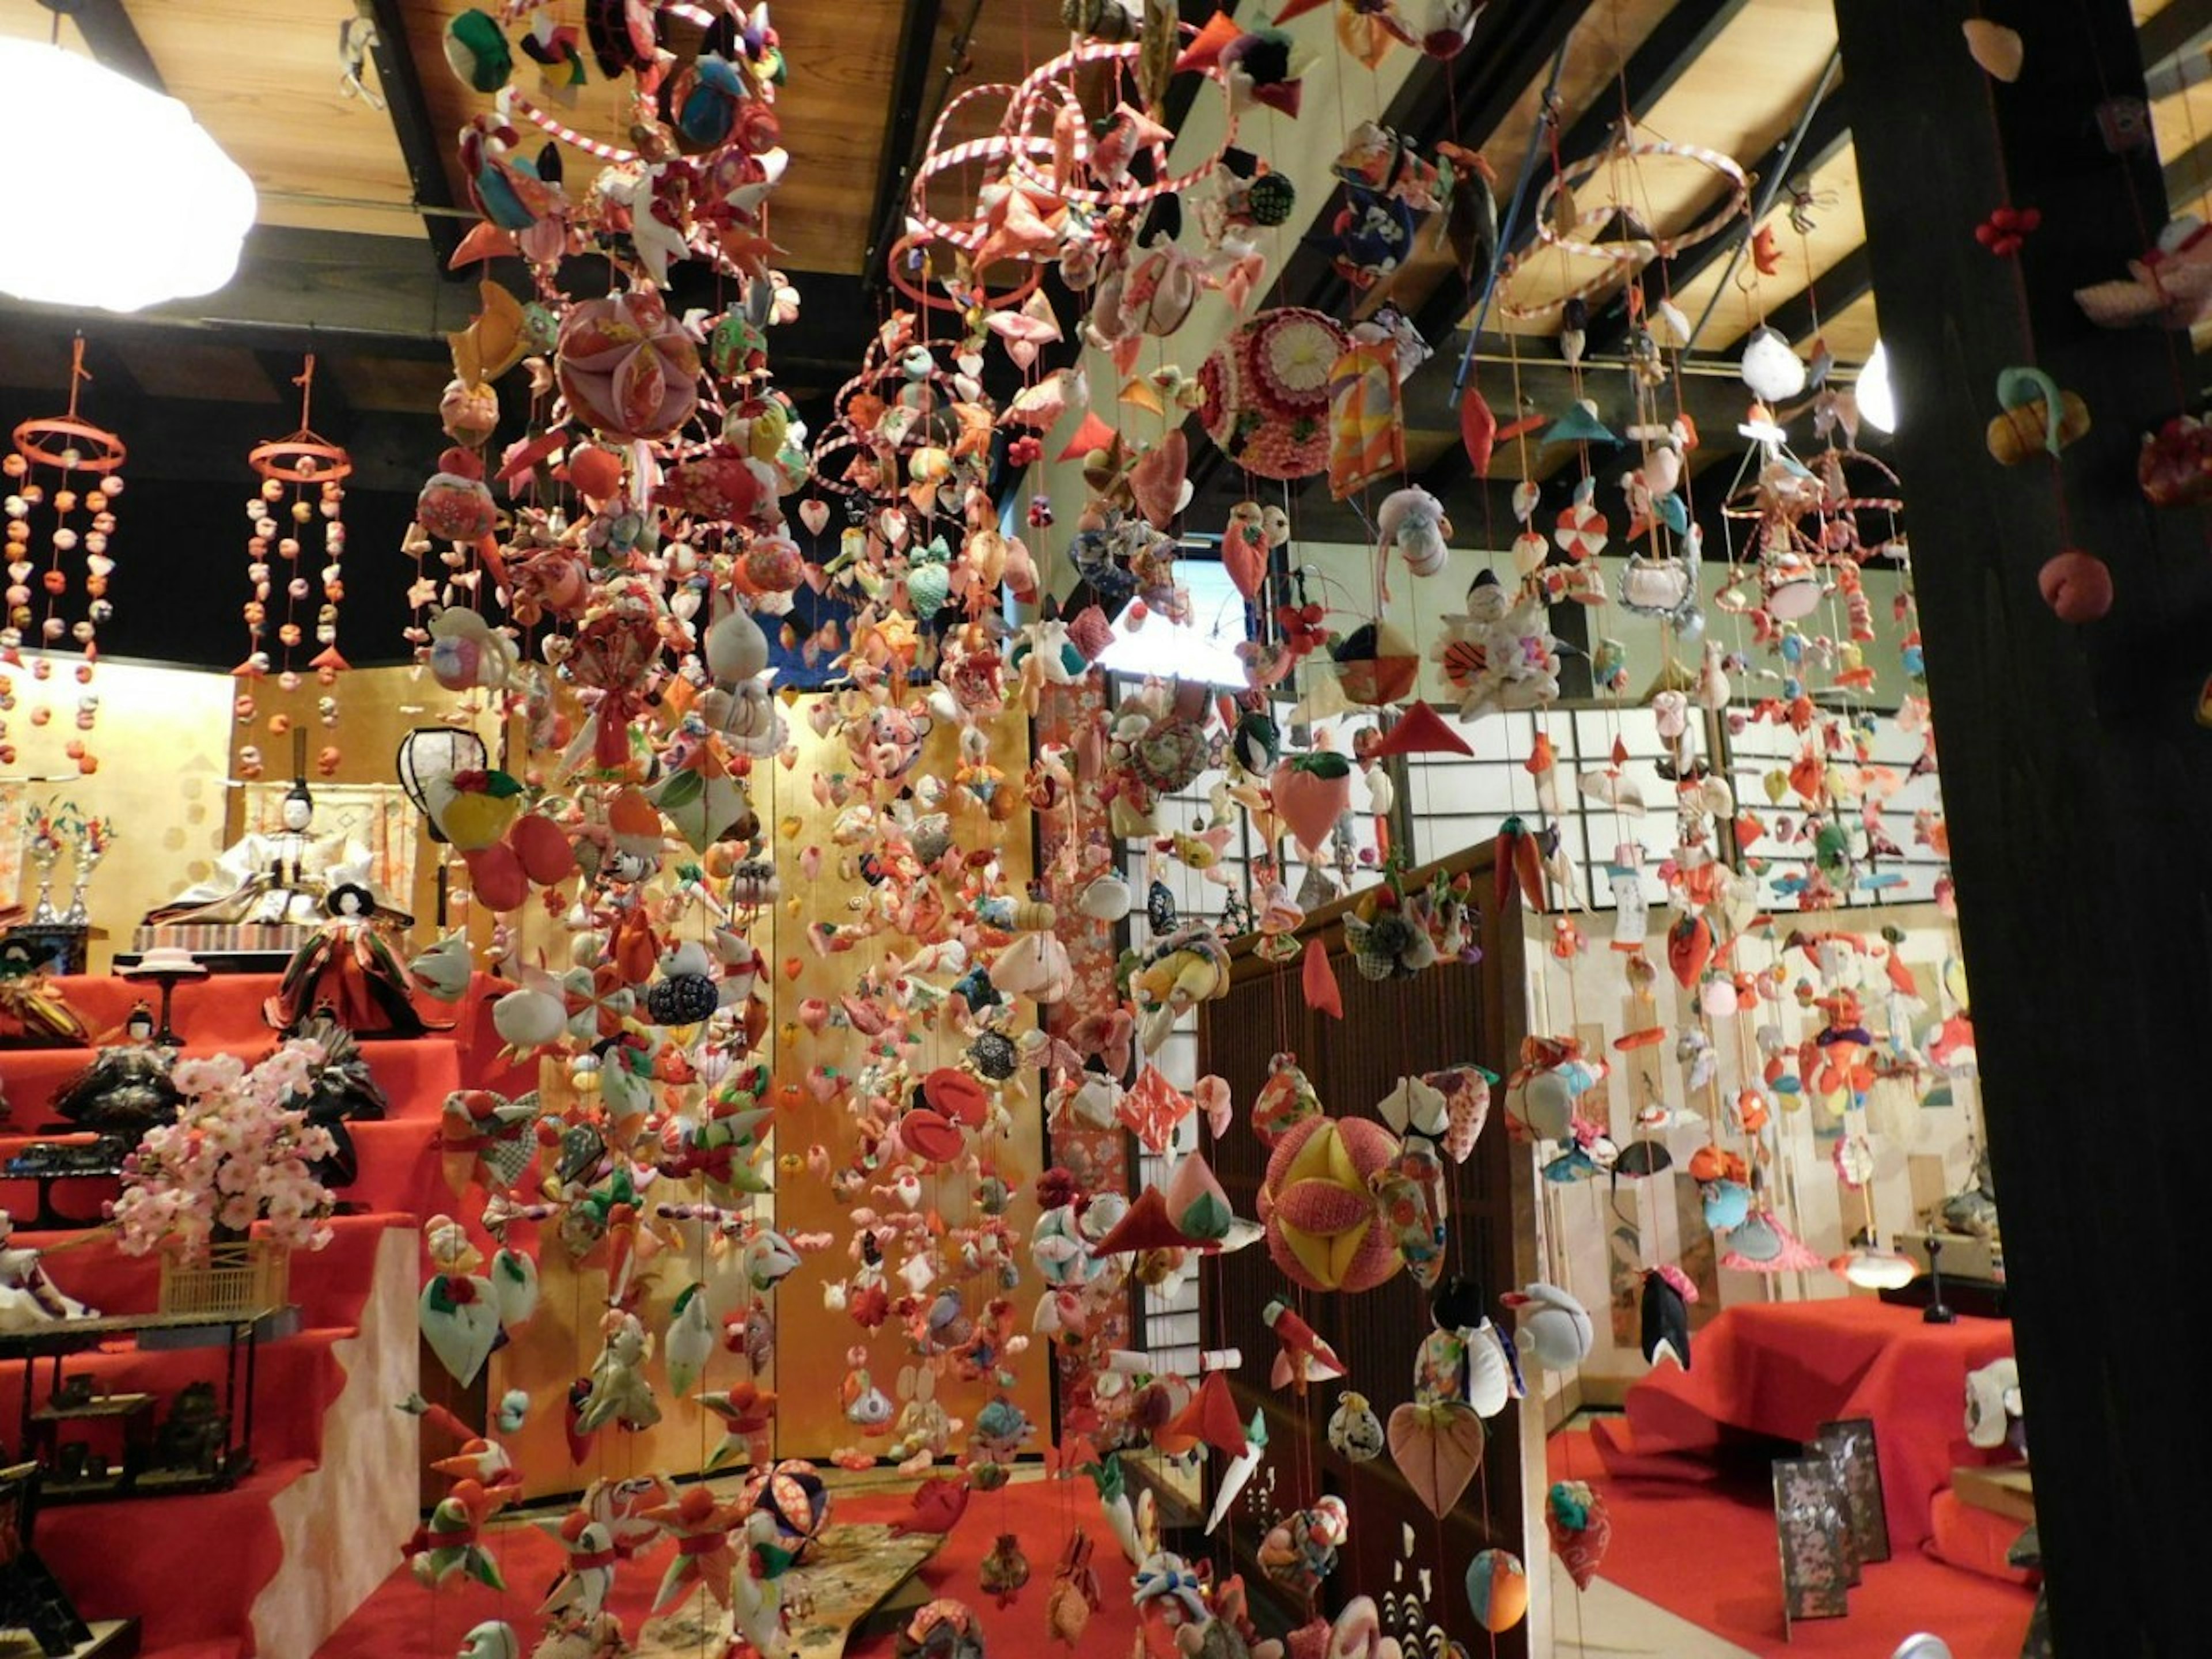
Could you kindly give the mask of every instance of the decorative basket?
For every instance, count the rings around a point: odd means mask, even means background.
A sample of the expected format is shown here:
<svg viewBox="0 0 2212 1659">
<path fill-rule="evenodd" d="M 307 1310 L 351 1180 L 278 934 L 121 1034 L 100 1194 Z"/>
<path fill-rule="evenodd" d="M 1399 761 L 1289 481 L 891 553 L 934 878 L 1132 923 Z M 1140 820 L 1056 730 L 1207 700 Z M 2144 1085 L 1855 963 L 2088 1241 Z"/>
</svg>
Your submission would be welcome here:
<svg viewBox="0 0 2212 1659">
<path fill-rule="evenodd" d="M 264 1312 L 283 1307 L 288 1299 L 289 1248 L 270 1240 L 253 1240 L 211 1242 L 204 1254 L 187 1255 L 172 1252 L 161 1255 L 158 1310 L 164 1315 L 217 1316 Z"/>
</svg>

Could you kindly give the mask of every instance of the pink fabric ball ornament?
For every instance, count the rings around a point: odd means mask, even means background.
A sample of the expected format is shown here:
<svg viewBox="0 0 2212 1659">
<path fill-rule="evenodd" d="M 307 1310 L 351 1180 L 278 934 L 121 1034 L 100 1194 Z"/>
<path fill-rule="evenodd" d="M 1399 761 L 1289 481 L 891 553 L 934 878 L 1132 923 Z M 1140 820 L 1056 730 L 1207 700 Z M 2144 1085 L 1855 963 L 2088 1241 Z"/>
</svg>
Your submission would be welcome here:
<svg viewBox="0 0 2212 1659">
<path fill-rule="evenodd" d="M 577 303 L 563 319 L 557 339 L 559 389 L 578 418 L 608 437 L 618 440 L 664 437 L 682 425 L 695 410 L 701 370 L 696 345 L 667 312 L 659 295 L 647 289 Z"/>
</svg>

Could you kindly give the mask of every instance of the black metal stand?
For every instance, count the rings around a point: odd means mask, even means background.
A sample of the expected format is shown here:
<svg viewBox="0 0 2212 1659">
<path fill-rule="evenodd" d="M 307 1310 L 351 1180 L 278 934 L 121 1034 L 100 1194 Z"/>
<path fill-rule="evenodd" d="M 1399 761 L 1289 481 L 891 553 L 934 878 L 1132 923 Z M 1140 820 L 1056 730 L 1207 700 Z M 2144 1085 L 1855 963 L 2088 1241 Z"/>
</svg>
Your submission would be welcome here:
<svg viewBox="0 0 2212 1659">
<path fill-rule="evenodd" d="M 1923 1311 L 1923 1322 L 1937 1324 L 1955 1322 L 1956 1313 L 1943 1302 L 1940 1256 L 1942 1246 L 1940 1238 L 1931 1233 L 1927 1239 L 1929 1267 L 1930 1300 Z"/>
</svg>

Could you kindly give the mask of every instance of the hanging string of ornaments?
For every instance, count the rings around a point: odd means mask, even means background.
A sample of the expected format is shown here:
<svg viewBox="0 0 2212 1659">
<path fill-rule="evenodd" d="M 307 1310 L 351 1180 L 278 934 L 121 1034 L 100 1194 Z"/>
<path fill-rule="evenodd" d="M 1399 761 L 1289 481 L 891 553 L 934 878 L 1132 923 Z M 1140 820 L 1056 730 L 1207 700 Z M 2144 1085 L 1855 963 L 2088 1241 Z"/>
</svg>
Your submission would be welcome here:
<svg viewBox="0 0 2212 1659">
<path fill-rule="evenodd" d="M 127 449 L 120 436 L 81 418 L 78 395 L 91 376 L 84 366 L 85 343 L 81 337 L 73 341 L 67 410 L 59 416 L 27 418 L 15 428 L 12 450 L 0 462 L 9 484 L 4 503 L 8 578 L 5 625 L 0 628 L 0 663 L 13 670 L 25 667 L 24 649 L 33 652 L 27 666 L 37 688 L 28 717 L 35 727 L 49 724 L 58 709 L 42 690 L 56 667 L 55 652 L 66 641 L 77 646 L 81 656 L 72 672 L 80 690 L 72 714 L 78 732 L 89 733 L 96 725 L 100 697 L 90 689 L 98 659 L 97 629 L 113 615 L 108 585 L 116 567 L 111 549 Z M 14 712 L 17 702 L 13 674 L 0 673 L 0 765 L 13 765 L 16 753 L 4 716 Z M 82 552 L 84 610 L 72 621 L 64 610 L 76 556 Z M 99 762 L 85 738 L 69 739 L 64 751 L 83 775 L 96 771 Z M 40 518 L 47 518 L 45 569 L 40 569 L 33 540 Z"/>
<path fill-rule="evenodd" d="M 310 642 L 319 647 L 304 664 L 319 689 L 315 717 L 325 731 L 335 731 L 340 713 L 335 687 L 348 665 L 337 647 L 339 611 L 344 594 L 343 574 L 344 481 L 354 470 L 348 451 L 316 434 L 311 424 L 315 356 L 310 353 L 294 383 L 301 388 L 301 426 L 287 437 L 264 441 L 250 452 L 247 463 L 261 481 L 256 495 L 246 502 L 249 597 L 241 609 L 247 632 L 247 653 L 233 672 L 240 684 L 234 703 L 234 718 L 242 727 L 260 719 L 259 688 L 271 675 L 288 699 L 306 683 L 298 656 Z M 315 757 L 316 770 L 325 778 L 336 773 L 343 757 L 336 742 L 320 744 Z M 294 732 L 294 715 L 288 708 L 270 713 L 264 729 L 273 740 Z M 251 775 L 260 767 L 258 744 L 246 744 L 240 759 Z M 299 621 L 303 606 L 315 604 L 312 625 Z M 283 620 L 270 627 L 280 591 Z M 314 562 L 309 548 L 319 539 L 320 563 Z"/>
</svg>

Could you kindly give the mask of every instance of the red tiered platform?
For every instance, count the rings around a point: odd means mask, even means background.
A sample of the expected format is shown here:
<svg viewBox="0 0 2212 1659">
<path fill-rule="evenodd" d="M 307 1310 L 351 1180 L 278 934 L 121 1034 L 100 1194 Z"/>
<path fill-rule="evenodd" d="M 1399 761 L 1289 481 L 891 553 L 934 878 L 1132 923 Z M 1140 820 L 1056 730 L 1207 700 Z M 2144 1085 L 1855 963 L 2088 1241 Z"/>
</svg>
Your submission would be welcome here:
<svg viewBox="0 0 2212 1659">
<path fill-rule="evenodd" d="M 350 1125 L 361 1167 L 327 1249 L 293 1256 L 289 1298 L 301 1309 L 300 1333 L 258 1346 L 252 1474 L 229 1492 L 47 1507 L 37 1521 L 38 1549 L 88 1617 L 139 1616 L 147 1659 L 223 1659 L 308 1653 L 382 1577 L 416 1510 L 416 1424 L 392 1407 L 416 1384 L 413 1305 L 422 1217 L 451 1205 L 434 1141 L 442 1101 L 456 1086 L 529 1087 L 532 1073 L 506 1064 L 489 1012 L 505 983 L 480 976 L 454 1008 L 422 1004 L 426 1018 L 453 1028 L 413 1040 L 364 1042 L 371 1073 L 390 1102 L 387 1119 Z M 108 1236 L 18 1231 L 15 1242 L 50 1250 L 49 1270 L 70 1293 L 111 1315 L 153 1310 L 158 1291 L 155 1262 L 124 1255 Z M 259 1012 L 275 977 L 229 975 L 179 987 L 172 1015 L 189 1055 L 233 1053 L 252 1061 L 274 1044 Z M 102 1392 L 143 1389 L 166 1401 L 192 1379 L 223 1380 L 222 1347 L 149 1352 L 125 1346 L 68 1358 L 64 1375 L 90 1374 Z M 88 1049 L 0 1051 L 0 1075 L 13 1111 L 12 1139 L 29 1138 L 52 1121 L 46 1105 L 54 1091 L 90 1061 Z M 124 979 L 64 979 L 64 992 L 95 1036 L 117 1030 L 149 988 Z M 58 1184 L 55 1202 L 65 1214 L 94 1216 L 116 1183 L 95 1179 Z M 19 1431 L 23 1370 L 0 1367 L 0 1434 L 12 1444 Z M 0 1179 L 0 1203 L 27 1218 L 36 1206 L 32 1182 Z M 33 1400 L 51 1386 L 48 1362 L 38 1364 Z"/>
<path fill-rule="evenodd" d="M 1954 1467 L 1992 1461 L 1964 1439 L 1965 1377 L 1969 1371 L 2013 1352 L 2009 1322 L 1962 1316 L 1950 1324 L 1927 1324 L 1919 1310 L 1862 1296 L 1806 1302 L 1742 1305 L 1725 1310 L 1694 1338 L 1691 1370 L 1664 1364 L 1627 1390 L 1623 1420 L 1598 1419 L 1590 1436 L 1610 1474 L 1711 1480 L 1734 1442 L 1753 1437 L 1802 1443 L 1815 1437 L 1823 1421 L 1864 1417 L 1874 1420 L 1891 1541 L 1898 1551 L 1915 1549 L 1931 1535 L 1930 1501 L 1947 1487 Z"/>
</svg>

